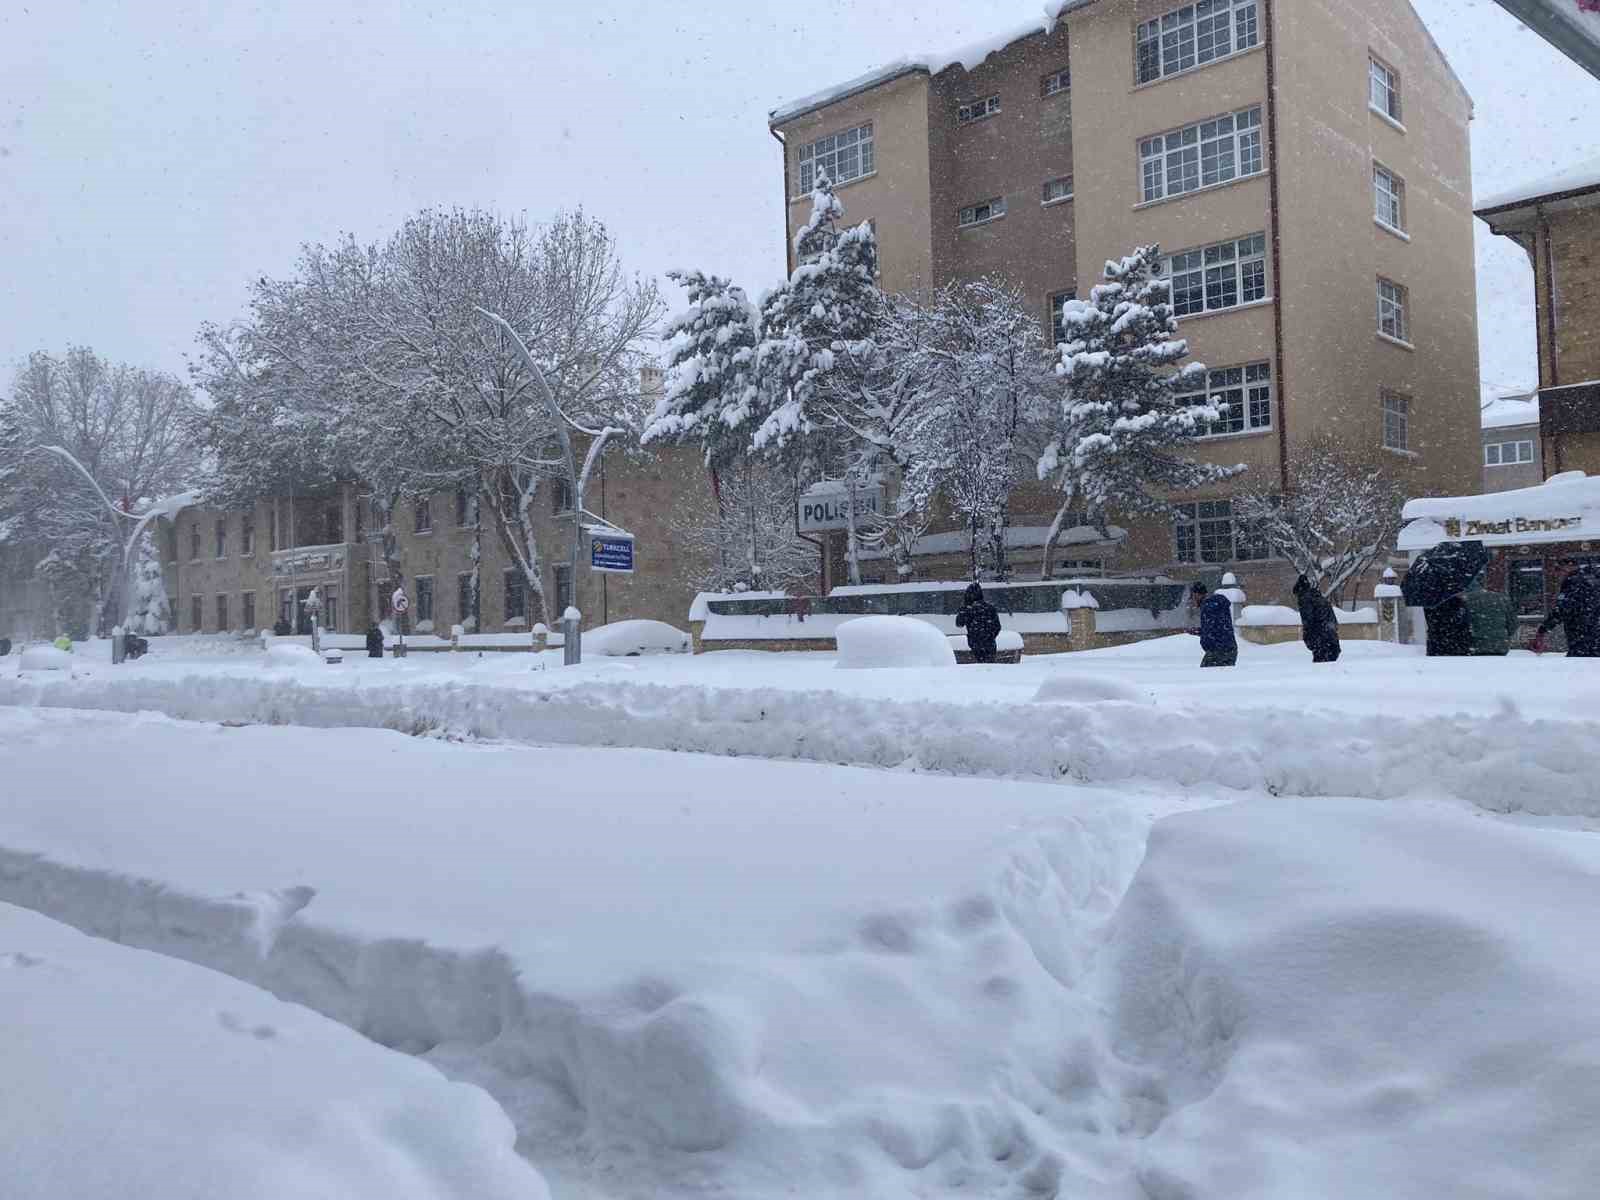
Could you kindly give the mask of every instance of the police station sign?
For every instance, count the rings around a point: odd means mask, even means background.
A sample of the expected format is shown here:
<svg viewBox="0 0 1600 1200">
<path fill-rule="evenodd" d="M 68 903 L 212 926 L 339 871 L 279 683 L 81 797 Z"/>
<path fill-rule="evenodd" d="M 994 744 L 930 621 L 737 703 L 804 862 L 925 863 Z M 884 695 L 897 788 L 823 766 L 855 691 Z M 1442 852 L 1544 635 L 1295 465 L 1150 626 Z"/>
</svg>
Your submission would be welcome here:
<svg viewBox="0 0 1600 1200">
<path fill-rule="evenodd" d="M 850 524 L 850 507 L 852 493 L 841 486 L 810 489 L 799 497 L 797 511 L 797 524 L 800 532 L 816 532 L 847 529 Z M 881 486 L 856 488 L 853 495 L 856 524 L 860 524 L 864 518 L 883 514 L 885 504 L 884 491 Z"/>
</svg>

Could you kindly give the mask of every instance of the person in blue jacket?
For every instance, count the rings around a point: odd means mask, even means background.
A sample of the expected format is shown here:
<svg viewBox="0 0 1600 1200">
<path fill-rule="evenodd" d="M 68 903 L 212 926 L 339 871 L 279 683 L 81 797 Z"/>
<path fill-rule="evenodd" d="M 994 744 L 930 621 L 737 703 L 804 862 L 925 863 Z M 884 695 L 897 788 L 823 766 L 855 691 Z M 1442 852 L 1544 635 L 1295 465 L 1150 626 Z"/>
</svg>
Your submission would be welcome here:
<svg viewBox="0 0 1600 1200">
<path fill-rule="evenodd" d="M 1238 649 L 1233 626 L 1231 602 L 1221 593 L 1209 592 L 1205 584 L 1197 581 L 1191 586 L 1191 593 L 1199 613 L 1199 633 L 1203 655 L 1202 668 L 1233 666 L 1237 663 Z"/>
</svg>

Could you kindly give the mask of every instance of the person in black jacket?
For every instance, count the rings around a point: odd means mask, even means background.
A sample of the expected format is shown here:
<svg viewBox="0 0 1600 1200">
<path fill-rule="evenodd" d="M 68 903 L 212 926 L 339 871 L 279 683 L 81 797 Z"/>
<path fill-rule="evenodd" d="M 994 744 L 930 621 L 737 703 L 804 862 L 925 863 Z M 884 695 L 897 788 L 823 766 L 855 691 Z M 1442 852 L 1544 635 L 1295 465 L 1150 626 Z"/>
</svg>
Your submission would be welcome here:
<svg viewBox="0 0 1600 1200">
<path fill-rule="evenodd" d="M 1306 575 L 1300 574 L 1292 590 L 1297 602 L 1301 620 L 1303 641 L 1312 654 L 1314 663 L 1336 662 L 1341 655 L 1341 647 L 1336 615 L 1330 602 L 1309 580 Z"/>
<path fill-rule="evenodd" d="M 1457 594 L 1439 604 L 1425 609 L 1426 633 L 1426 652 L 1428 656 L 1469 656 L 1473 654 L 1473 642 L 1470 612 L 1462 596 Z"/>
<path fill-rule="evenodd" d="M 365 644 L 368 657 L 382 659 L 384 650 L 384 637 L 379 625 L 370 625 L 365 638 Z"/>
<path fill-rule="evenodd" d="M 963 606 L 956 616 L 955 625 L 966 630 L 968 646 L 974 660 L 979 663 L 993 663 L 996 658 L 998 637 L 1001 627 L 997 611 L 984 597 L 981 587 L 973 582 L 965 591 Z"/>
<path fill-rule="evenodd" d="M 1205 583 L 1196 581 L 1191 587 L 1191 593 L 1199 613 L 1199 635 L 1203 653 L 1202 668 L 1235 666 L 1237 662 L 1238 650 L 1233 624 L 1231 603 L 1228 598 L 1219 592 L 1208 593 Z"/>
<path fill-rule="evenodd" d="M 1534 644 L 1535 651 L 1543 654 L 1545 638 L 1549 630 L 1557 624 L 1563 625 L 1568 647 L 1567 657 L 1600 657 L 1600 572 L 1591 566 L 1581 566 L 1569 561 L 1563 564 L 1569 572 L 1562 581 L 1556 603 L 1539 627 Z"/>
</svg>

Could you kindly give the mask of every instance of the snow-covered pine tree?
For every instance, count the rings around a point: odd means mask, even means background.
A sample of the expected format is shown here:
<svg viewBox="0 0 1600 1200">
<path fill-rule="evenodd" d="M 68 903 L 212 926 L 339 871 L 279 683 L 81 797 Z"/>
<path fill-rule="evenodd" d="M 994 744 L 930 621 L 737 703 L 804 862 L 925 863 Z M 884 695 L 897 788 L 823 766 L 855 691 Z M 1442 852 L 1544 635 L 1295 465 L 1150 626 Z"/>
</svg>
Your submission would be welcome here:
<svg viewBox="0 0 1600 1200">
<path fill-rule="evenodd" d="M 167 633 L 172 624 L 156 541 L 155 533 L 147 530 L 140 538 L 133 569 L 132 607 L 126 622 L 127 630 L 135 634 L 152 636 Z"/>
<path fill-rule="evenodd" d="M 1151 244 L 1116 262 L 1106 262 L 1104 282 L 1093 288 L 1088 301 L 1068 302 L 1063 315 L 1066 335 L 1056 370 L 1068 387 L 1052 416 L 1054 426 L 1037 461 L 1038 478 L 1055 482 L 1063 500 L 1045 544 L 1040 577 L 1048 579 L 1055 543 L 1066 515 L 1076 504 L 1106 534 L 1108 514 L 1161 515 L 1171 511 L 1167 494 L 1193 490 L 1240 475 L 1246 468 L 1199 463 L 1184 455 L 1222 414 L 1218 406 L 1180 403 L 1176 399 L 1195 388 L 1206 368 L 1197 362 L 1172 371 L 1188 354 L 1188 343 L 1179 337 L 1159 248 Z"/>
<path fill-rule="evenodd" d="M 797 266 L 787 281 L 766 296 L 761 305 L 761 338 L 756 359 L 765 416 L 753 437 L 756 449 L 781 448 L 797 436 L 804 437 L 818 431 L 815 398 L 842 354 L 870 355 L 878 317 L 883 313 L 882 295 L 877 283 L 877 252 L 875 236 L 869 223 L 841 230 L 845 210 L 826 176 L 819 174 L 812 196 L 813 214 L 795 237 Z"/>
<path fill-rule="evenodd" d="M 759 340 L 758 313 L 743 291 L 726 279 L 697 270 L 668 272 L 669 278 L 686 290 L 690 307 L 668 320 L 663 334 L 669 351 L 665 390 L 642 436 L 642 442 L 699 443 L 708 468 L 716 471 L 741 458 L 750 446 L 752 426 L 759 414 L 755 362 Z"/>
</svg>

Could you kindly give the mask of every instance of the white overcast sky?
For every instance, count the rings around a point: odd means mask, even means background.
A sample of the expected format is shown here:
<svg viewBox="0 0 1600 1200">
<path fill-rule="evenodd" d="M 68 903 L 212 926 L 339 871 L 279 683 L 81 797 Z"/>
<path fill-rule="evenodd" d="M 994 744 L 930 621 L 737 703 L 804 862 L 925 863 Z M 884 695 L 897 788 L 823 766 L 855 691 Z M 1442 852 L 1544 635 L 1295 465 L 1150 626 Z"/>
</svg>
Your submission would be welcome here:
<svg viewBox="0 0 1600 1200">
<path fill-rule="evenodd" d="M 300 242 L 332 239 L 345 229 L 375 239 L 421 205 L 483 205 L 536 218 L 579 204 L 614 228 L 630 265 L 649 275 L 689 263 L 732 275 L 755 292 L 775 282 L 783 265 L 780 154 L 764 123 L 768 108 L 905 54 L 958 46 L 1032 18 L 1041 0 L 811 0 L 724 0 L 673 4 L 617 0 L 460 0 L 444 3 L 301 0 L 0 0 L 0 377 L 31 350 L 85 343 L 114 358 L 181 372 L 199 323 L 243 314 L 248 279 L 289 272 Z M 1476 100 L 1475 177 L 1480 195 L 1593 155 L 1600 86 L 1488 0 L 1416 0 Z M 1522 252 L 1480 229 L 1479 276 L 1486 388 L 1530 387 L 1535 381 L 1530 275 Z"/>
</svg>

